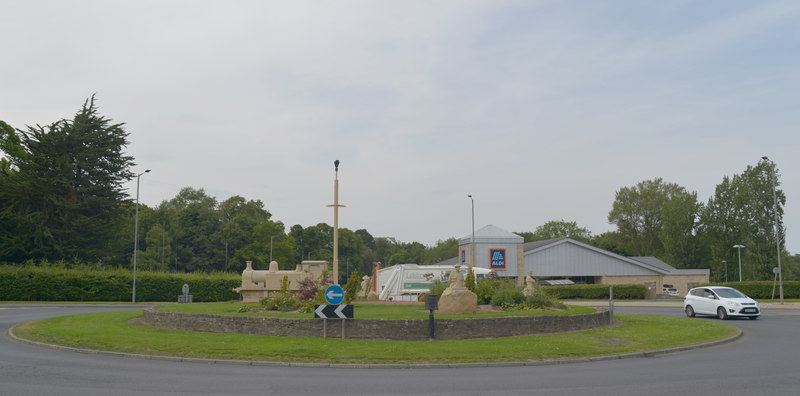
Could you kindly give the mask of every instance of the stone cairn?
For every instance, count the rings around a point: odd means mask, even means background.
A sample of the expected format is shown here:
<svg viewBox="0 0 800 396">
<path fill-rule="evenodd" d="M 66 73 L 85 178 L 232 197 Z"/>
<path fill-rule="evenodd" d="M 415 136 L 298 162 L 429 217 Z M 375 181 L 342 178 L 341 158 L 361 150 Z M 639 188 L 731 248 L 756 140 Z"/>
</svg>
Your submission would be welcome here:
<svg viewBox="0 0 800 396">
<path fill-rule="evenodd" d="M 438 305 L 438 313 L 471 313 L 477 310 L 477 295 L 469 290 L 464 285 L 464 278 L 460 271 L 460 264 L 456 264 L 449 277 L 449 285 L 445 290 L 439 300 Z"/>
</svg>

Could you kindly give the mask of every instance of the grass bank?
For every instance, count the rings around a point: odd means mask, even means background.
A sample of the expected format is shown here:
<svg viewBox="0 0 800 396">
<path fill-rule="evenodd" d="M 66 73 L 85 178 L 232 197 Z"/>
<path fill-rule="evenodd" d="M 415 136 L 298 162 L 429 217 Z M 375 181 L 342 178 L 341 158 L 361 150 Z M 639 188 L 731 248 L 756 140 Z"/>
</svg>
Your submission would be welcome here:
<svg viewBox="0 0 800 396">
<path fill-rule="evenodd" d="M 738 332 L 736 328 L 717 321 L 647 315 L 619 314 L 614 316 L 623 323 L 615 327 L 568 333 L 492 339 L 440 341 L 399 341 L 272 337 L 224 334 L 196 333 L 160 329 L 132 324 L 130 320 L 142 316 L 141 311 L 123 311 L 58 317 L 18 325 L 13 331 L 20 337 L 37 341 L 74 347 L 139 354 L 218 359 L 369 364 L 394 363 L 456 363 L 547 360 L 602 356 L 649 351 L 708 342 L 732 336 Z"/>
</svg>

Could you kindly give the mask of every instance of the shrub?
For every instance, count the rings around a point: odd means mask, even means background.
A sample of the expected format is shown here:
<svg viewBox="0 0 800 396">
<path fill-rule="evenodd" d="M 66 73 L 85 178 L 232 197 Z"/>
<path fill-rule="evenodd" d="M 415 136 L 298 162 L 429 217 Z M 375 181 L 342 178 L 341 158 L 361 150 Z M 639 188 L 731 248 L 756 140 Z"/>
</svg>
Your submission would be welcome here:
<svg viewBox="0 0 800 396">
<path fill-rule="evenodd" d="M 440 297 L 445 290 L 448 286 L 449 285 L 438 280 L 436 280 L 432 285 L 428 294 L 435 294 Z M 424 296 L 425 295 L 421 296 L 421 301 L 424 301 Z"/>
<path fill-rule="evenodd" d="M 293 295 L 289 293 L 279 293 L 271 293 L 267 296 L 261 299 L 259 303 L 265 310 L 278 311 L 284 312 L 293 311 L 300 307 L 301 305 L 300 301 Z"/>
<path fill-rule="evenodd" d="M 779 286 L 775 285 L 774 281 L 747 281 L 743 282 L 714 283 L 713 285 L 719 285 L 732 287 L 755 299 L 771 299 L 773 292 L 773 285 L 775 299 L 779 299 Z M 800 298 L 800 281 L 783 281 L 784 298 Z M 697 286 L 711 285 L 713 284 L 702 284 Z"/>
<path fill-rule="evenodd" d="M 496 290 L 491 299 L 491 305 L 497 307 L 506 308 L 522 304 L 525 298 L 522 293 L 521 289 L 516 287 L 503 287 L 497 290 Z"/>
<path fill-rule="evenodd" d="M 560 299 L 609 299 L 609 285 L 597 284 L 586 284 L 584 285 L 556 286 L 543 286 L 552 295 Z M 642 284 L 628 284 L 624 285 L 614 285 L 614 299 L 644 299 L 645 295 L 645 286 Z"/>
<path fill-rule="evenodd" d="M 471 268 L 470 270 L 465 278 L 465 287 L 469 290 L 474 293 L 476 287 L 475 276 L 474 272 Z"/>
<path fill-rule="evenodd" d="M 525 304 L 527 307 L 543 309 L 544 308 L 549 308 L 553 307 L 561 309 L 565 309 L 566 305 L 562 302 L 548 293 L 548 290 L 543 287 L 536 287 L 533 294 L 525 297 Z"/>
<path fill-rule="evenodd" d="M 359 289 L 361 280 L 358 270 L 354 269 L 344 287 L 345 295 L 345 303 L 348 303 L 354 300 Z"/>
<path fill-rule="evenodd" d="M 83 267 L 69 269 L 45 264 L 37 266 L 0 266 L 0 300 L 5 301 L 131 301 L 133 276 L 131 271 L 123 269 L 99 270 Z M 188 284 L 194 301 L 203 302 L 239 300 L 239 295 L 231 289 L 240 286 L 241 279 L 238 275 L 221 273 L 203 274 L 182 274 L 141 271 L 137 271 L 136 292 L 136 302 L 163 301 L 176 301 L 181 292 L 183 284 Z"/>
</svg>

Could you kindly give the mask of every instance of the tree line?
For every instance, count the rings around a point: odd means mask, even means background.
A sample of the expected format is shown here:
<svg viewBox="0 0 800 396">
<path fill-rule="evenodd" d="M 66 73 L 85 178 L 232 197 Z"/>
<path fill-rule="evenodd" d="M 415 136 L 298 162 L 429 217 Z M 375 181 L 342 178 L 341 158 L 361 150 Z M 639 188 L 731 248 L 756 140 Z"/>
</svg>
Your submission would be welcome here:
<svg viewBox="0 0 800 396">
<path fill-rule="evenodd" d="M 122 123 L 115 123 L 99 114 L 94 97 L 89 98 L 72 119 L 17 130 L 0 120 L 0 254 L 0 262 L 20 264 L 42 260 L 91 263 L 106 268 L 132 267 L 135 205 L 121 186 L 133 178 L 134 158 L 125 153 L 129 136 Z M 776 164 L 764 159 L 736 175 L 724 178 L 706 203 L 684 187 L 656 178 L 618 189 L 607 219 L 617 228 L 613 231 L 595 235 L 574 222 L 552 220 L 531 231 L 516 232 L 528 242 L 567 236 L 626 256 L 655 256 L 678 268 L 711 268 L 713 281 L 738 280 L 738 257 L 733 245 L 742 245 L 743 278 L 747 280 L 772 279 L 772 268 L 776 265 L 775 220 L 772 185 L 780 186 Z M 235 196 L 220 202 L 199 188 L 185 187 L 173 198 L 154 207 L 139 205 L 139 248 L 136 265 L 143 269 L 178 272 L 241 271 L 246 260 L 253 260 L 257 268 L 266 268 L 270 260 L 277 261 L 282 269 L 291 269 L 302 260 L 332 260 L 332 227 L 325 223 L 304 227 L 300 225 L 287 226 L 272 217 L 261 201 Z M 434 247 L 415 242 L 399 244 L 388 238 L 375 238 L 365 229 L 339 230 L 340 273 L 345 278 L 350 272 L 371 273 L 375 262 L 391 265 L 399 263 L 433 264 L 457 256 L 458 242 L 453 238 L 439 241 Z M 800 279 L 800 255 L 790 256 L 781 245 L 785 279 Z M 777 217 L 781 236 L 785 234 L 782 222 L 785 193 L 777 189 Z"/>
</svg>

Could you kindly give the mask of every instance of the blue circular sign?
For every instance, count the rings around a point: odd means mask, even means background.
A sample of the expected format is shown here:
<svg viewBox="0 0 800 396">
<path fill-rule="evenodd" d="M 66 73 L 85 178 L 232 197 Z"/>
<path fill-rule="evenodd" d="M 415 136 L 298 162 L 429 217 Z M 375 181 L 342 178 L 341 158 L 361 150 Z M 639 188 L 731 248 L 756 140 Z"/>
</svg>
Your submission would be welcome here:
<svg viewBox="0 0 800 396">
<path fill-rule="evenodd" d="M 344 291 L 342 287 L 338 285 L 331 285 L 325 289 L 325 298 L 328 303 L 332 305 L 336 305 L 341 303 L 344 299 Z"/>
</svg>

